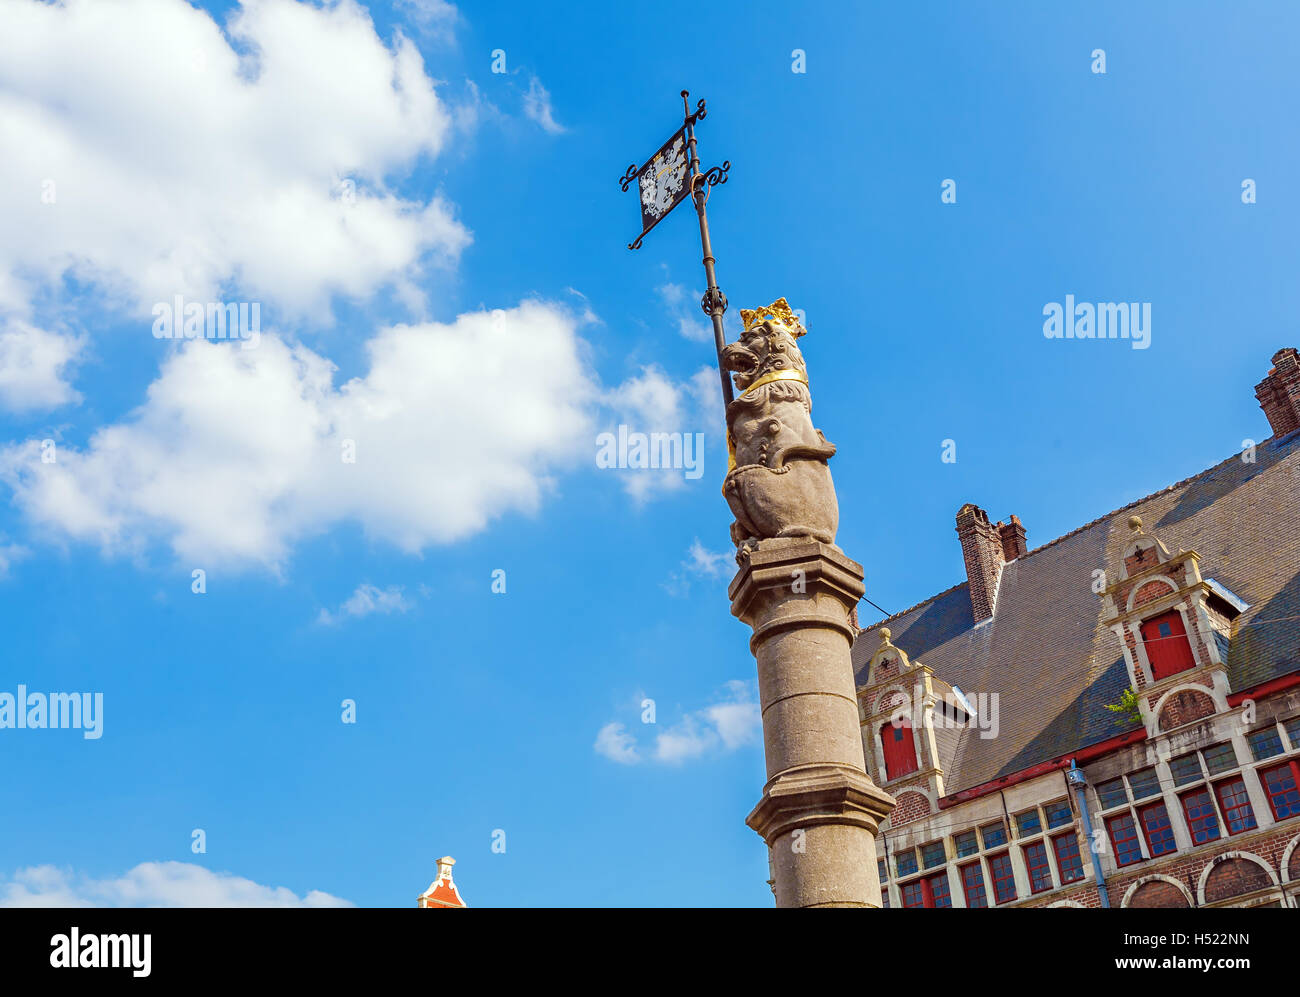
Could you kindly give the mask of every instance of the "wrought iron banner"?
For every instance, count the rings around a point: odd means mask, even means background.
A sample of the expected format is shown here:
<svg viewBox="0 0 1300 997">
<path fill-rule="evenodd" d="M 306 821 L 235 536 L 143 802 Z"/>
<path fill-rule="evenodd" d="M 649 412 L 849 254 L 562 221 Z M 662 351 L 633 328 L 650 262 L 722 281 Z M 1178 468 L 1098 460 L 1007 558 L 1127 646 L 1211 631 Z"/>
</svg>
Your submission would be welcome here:
<svg viewBox="0 0 1300 997">
<path fill-rule="evenodd" d="M 690 196 L 694 202 L 698 219 L 707 288 L 700 305 L 712 320 L 724 406 L 733 401 L 733 387 L 730 376 L 722 365 L 722 354 L 725 344 L 723 317 L 727 307 L 726 298 L 717 285 L 714 260 L 709 233 L 706 206 L 711 188 L 726 182 L 730 161 L 701 173 L 695 127 L 707 114 L 705 100 L 698 100 L 695 111 L 691 113 L 688 90 L 682 90 L 683 124 L 640 169 L 633 162 L 620 180 L 621 188 L 625 193 L 634 181 L 638 186 L 643 230 L 633 243 L 627 245 L 630 250 L 638 249 L 646 235 L 683 200 Z"/>
<path fill-rule="evenodd" d="M 686 128 L 685 124 L 639 169 L 630 168 L 620 182 L 625 192 L 633 181 L 638 185 L 643 231 L 629 248 L 637 248 L 646 234 L 678 204 L 691 193 Z"/>
</svg>

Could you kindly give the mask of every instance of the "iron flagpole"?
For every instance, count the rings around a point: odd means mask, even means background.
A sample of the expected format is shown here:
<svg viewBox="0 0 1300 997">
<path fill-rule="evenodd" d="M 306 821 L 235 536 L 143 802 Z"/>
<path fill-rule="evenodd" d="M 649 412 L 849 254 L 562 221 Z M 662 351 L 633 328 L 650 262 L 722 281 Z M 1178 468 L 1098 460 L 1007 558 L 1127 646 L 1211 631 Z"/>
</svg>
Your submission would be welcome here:
<svg viewBox="0 0 1300 997">
<path fill-rule="evenodd" d="M 689 91 L 683 89 L 681 93 L 685 113 L 684 126 L 687 134 L 691 193 L 697 211 L 707 288 L 700 305 L 712 320 L 715 345 L 725 411 L 734 399 L 732 382 L 722 363 L 722 353 L 726 345 L 723 316 L 727 308 L 727 299 L 718 286 L 706 210 L 709 189 L 719 183 L 725 183 L 730 163 L 725 161 L 721 168 L 715 167 L 705 173 L 701 173 L 694 128 L 696 121 L 706 116 L 705 100 L 699 100 L 696 112 L 692 113 L 689 107 Z"/>
</svg>

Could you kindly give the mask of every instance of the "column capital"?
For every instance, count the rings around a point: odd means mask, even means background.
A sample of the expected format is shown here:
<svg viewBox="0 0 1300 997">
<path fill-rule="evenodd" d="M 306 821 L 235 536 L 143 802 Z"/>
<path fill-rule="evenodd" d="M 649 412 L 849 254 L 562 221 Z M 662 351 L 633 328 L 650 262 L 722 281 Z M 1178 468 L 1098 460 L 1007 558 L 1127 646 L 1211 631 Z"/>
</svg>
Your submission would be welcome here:
<svg viewBox="0 0 1300 997">
<path fill-rule="evenodd" d="M 774 593 L 784 601 L 814 604 L 825 596 L 830 596 L 843 607 L 843 613 L 828 615 L 814 612 L 815 622 L 841 629 L 851 641 L 855 635 L 847 621 L 847 613 L 865 593 L 863 568 L 835 546 L 807 537 L 762 539 L 750 551 L 729 586 L 732 614 L 752 626 L 763 612 L 757 611 L 760 603 L 767 608 Z M 784 625 L 796 622 L 787 616 Z M 760 636 L 756 628 L 755 641 Z"/>
</svg>

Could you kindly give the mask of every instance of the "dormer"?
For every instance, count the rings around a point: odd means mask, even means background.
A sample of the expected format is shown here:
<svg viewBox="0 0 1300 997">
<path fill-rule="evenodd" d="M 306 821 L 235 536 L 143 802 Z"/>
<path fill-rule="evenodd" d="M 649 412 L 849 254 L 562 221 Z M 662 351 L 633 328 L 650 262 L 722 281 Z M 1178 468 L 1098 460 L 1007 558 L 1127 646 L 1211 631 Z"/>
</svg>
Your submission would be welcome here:
<svg viewBox="0 0 1300 997">
<path fill-rule="evenodd" d="M 1102 619 L 1122 641 L 1131 687 L 1138 693 L 1143 719 L 1150 735 L 1168 731 L 1228 709 L 1227 657 L 1232 621 L 1245 605 L 1223 586 L 1200 575 L 1199 557 L 1193 549 L 1172 551 L 1157 537 L 1144 531 L 1140 516 L 1129 517 L 1130 536 L 1119 557 L 1107 573 L 1107 584 L 1102 593 Z"/>
<path fill-rule="evenodd" d="M 944 734 L 971 721 L 966 699 L 933 674 L 932 670 L 919 661 L 911 661 L 905 651 L 892 644 L 892 631 L 886 626 L 876 631 L 881 642 L 866 666 L 865 683 L 857 691 L 867 769 L 875 782 L 898 799 L 897 815 L 890 818 L 892 827 L 937 811 L 937 801 L 944 793 L 940 744 L 936 727 Z"/>
</svg>

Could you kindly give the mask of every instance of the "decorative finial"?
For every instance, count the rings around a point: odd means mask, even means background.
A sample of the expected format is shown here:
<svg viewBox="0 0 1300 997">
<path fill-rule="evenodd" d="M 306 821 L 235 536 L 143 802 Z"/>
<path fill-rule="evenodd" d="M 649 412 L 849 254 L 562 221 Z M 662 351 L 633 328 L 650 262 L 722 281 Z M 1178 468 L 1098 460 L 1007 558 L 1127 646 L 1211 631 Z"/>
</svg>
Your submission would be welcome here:
<svg viewBox="0 0 1300 997">
<path fill-rule="evenodd" d="M 1143 524 L 1141 517 L 1133 514 L 1128 521 L 1129 527 L 1135 532 L 1141 532 Z"/>
<path fill-rule="evenodd" d="M 885 627 L 881 627 L 878 632 L 881 639 L 882 646 L 890 645 L 892 634 L 891 628 Z"/>
</svg>

